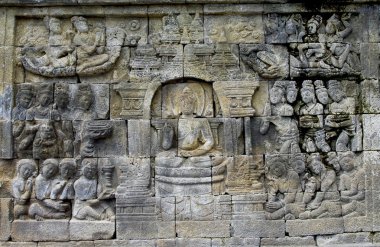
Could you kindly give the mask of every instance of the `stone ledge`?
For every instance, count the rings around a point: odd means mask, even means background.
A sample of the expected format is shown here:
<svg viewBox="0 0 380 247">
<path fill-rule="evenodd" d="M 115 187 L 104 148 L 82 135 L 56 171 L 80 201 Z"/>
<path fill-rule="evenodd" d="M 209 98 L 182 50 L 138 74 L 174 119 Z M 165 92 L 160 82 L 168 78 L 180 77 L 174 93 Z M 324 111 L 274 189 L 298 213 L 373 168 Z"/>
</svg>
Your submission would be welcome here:
<svg viewBox="0 0 380 247">
<path fill-rule="evenodd" d="M 47 220 L 43 221 L 23 220 L 17 220 L 12 223 L 11 237 L 13 241 L 25 242 L 30 241 L 69 241 L 70 237 L 69 236 L 69 220 Z M 55 234 L 58 232 L 60 234 Z"/>
</svg>

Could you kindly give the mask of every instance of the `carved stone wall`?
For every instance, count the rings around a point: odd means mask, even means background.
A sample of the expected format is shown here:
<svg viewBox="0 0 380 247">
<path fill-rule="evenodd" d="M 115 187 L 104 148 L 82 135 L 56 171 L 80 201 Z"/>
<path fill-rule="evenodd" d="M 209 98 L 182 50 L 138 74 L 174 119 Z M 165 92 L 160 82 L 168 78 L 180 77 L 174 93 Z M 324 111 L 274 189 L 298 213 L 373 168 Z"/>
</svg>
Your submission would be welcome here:
<svg viewBox="0 0 380 247">
<path fill-rule="evenodd" d="M 195 246 L 199 247 L 246 246 L 324 246 L 329 245 L 380 246 L 380 88 L 379 83 L 380 33 L 380 4 L 363 1 L 308 3 L 282 0 L 158 1 L 101 0 L 29 1 L 5 0 L 0 3 L 0 216 L 0 246 Z"/>
</svg>

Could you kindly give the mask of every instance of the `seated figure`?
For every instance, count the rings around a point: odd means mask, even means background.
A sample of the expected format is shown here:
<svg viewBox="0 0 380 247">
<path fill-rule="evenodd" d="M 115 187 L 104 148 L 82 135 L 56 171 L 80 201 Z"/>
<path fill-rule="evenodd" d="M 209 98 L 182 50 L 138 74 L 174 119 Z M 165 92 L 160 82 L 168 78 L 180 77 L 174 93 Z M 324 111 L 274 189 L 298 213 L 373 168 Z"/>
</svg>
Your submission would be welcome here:
<svg viewBox="0 0 380 247">
<path fill-rule="evenodd" d="M 64 201 L 59 199 L 54 196 L 54 188 L 57 186 L 58 162 L 56 159 L 46 159 L 42 164 L 42 171 L 37 177 L 35 181 L 35 185 L 36 197 L 37 201 L 30 206 L 29 213 L 30 217 L 38 220 L 49 219 L 62 219 L 68 217 L 70 212 L 70 202 Z"/>
<path fill-rule="evenodd" d="M 89 159 L 84 159 L 82 162 L 82 173 L 80 178 L 74 182 L 75 200 L 73 210 L 73 218 L 81 220 L 115 220 L 115 213 L 108 203 L 104 200 L 100 200 L 97 195 L 98 187 L 97 171 L 97 167 L 93 160 Z"/>
<path fill-rule="evenodd" d="M 33 176 L 36 171 L 37 167 L 35 161 L 30 159 L 22 159 L 17 162 L 17 176 L 12 182 L 12 194 L 15 200 L 14 203 L 14 219 L 21 219 L 28 215 L 29 201 L 31 197 L 33 189 Z"/>
</svg>

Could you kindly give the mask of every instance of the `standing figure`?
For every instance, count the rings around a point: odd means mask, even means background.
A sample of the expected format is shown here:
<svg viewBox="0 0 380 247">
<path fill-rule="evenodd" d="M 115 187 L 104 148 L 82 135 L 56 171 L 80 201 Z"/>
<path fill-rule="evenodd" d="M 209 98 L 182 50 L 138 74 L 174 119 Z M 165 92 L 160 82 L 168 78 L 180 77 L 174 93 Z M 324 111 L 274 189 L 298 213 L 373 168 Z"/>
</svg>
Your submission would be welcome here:
<svg viewBox="0 0 380 247">
<path fill-rule="evenodd" d="M 328 93 L 332 101 L 329 105 L 329 112 L 331 115 L 326 116 L 325 120 L 325 124 L 327 128 L 327 134 L 331 137 L 338 135 L 338 137 L 336 140 L 336 151 L 342 152 L 343 151 L 349 151 L 350 149 L 349 145 L 350 139 L 354 136 L 355 132 L 355 122 L 353 116 L 352 116 L 355 112 L 355 103 L 353 99 L 347 97 L 340 82 L 336 80 L 329 80 L 328 83 Z"/>
<path fill-rule="evenodd" d="M 276 82 L 270 91 L 270 100 L 271 106 L 267 102 L 265 109 L 265 114 L 267 115 L 261 123 L 260 128 L 260 133 L 265 135 L 268 131 L 271 123 L 274 125 L 277 132 L 276 148 L 279 153 L 300 153 L 299 140 L 299 134 L 298 125 L 297 121 L 293 117 L 294 110 L 292 106 L 286 102 L 284 85 L 282 85 L 278 82 Z"/>
<path fill-rule="evenodd" d="M 33 177 L 37 169 L 37 166 L 34 160 L 28 159 L 22 159 L 17 162 L 16 168 L 17 172 L 17 177 L 12 180 L 12 194 L 15 200 L 14 203 L 14 219 L 22 219 L 28 215 L 29 203 L 32 194 L 33 188 Z"/>
<path fill-rule="evenodd" d="M 304 133 L 303 148 L 308 152 L 316 152 L 317 148 L 323 152 L 329 152 L 330 148 L 325 139 L 325 133 L 323 127 L 323 104 L 317 103 L 315 95 L 314 87 L 311 80 L 305 80 L 302 85 L 301 91 L 301 95 L 304 105 L 300 107 L 299 113 L 300 117 L 299 119 L 300 127 L 304 129 Z"/>
</svg>

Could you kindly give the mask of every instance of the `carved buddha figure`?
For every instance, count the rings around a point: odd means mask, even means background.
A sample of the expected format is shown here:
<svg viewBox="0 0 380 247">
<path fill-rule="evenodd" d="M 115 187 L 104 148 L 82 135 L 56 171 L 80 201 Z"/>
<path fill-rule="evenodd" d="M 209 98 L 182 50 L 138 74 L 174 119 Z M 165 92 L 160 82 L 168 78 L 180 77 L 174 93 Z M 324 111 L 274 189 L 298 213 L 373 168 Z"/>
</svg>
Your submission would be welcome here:
<svg viewBox="0 0 380 247">
<path fill-rule="evenodd" d="M 33 97 L 33 89 L 32 85 L 28 84 L 21 84 L 17 93 L 16 98 L 16 106 L 13 108 L 12 113 L 12 119 L 15 120 L 26 120 L 26 113 L 27 111 L 30 107 L 32 103 Z"/>
<path fill-rule="evenodd" d="M 106 62 L 109 60 L 109 55 L 104 52 L 104 47 L 105 43 L 103 31 L 98 30 L 95 34 L 90 32 L 86 17 L 73 16 L 71 20 L 74 26 L 77 31 L 73 39 L 73 43 L 77 46 L 77 68 L 76 68 L 79 73 L 88 68 L 104 64 Z"/>
<path fill-rule="evenodd" d="M 182 92 L 181 99 L 181 117 L 178 123 L 178 139 L 179 155 L 186 157 L 199 156 L 205 154 L 210 151 L 214 144 L 214 140 L 212 134 L 210 126 L 207 119 L 198 118 L 194 118 L 194 114 L 196 102 L 196 96 L 190 88 L 186 87 Z"/>
<path fill-rule="evenodd" d="M 82 162 L 82 173 L 80 178 L 75 181 L 74 185 L 75 195 L 75 199 L 73 211 L 73 217 L 80 220 L 101 220 L 105 219 L 109 220 L 113 220 L 115 215 L 112 208 L 104 201 L 98 199 L 97 195 L 98 185 L 96 160 L 84 159 Z"/>
<path fill-rule="evenodd" d="M 70 207 L 70 203 L 60 200 L 54 196 L 54 189 L 57 183 L 57 177 L 59 169 L 58 166 L 58 161 L 55 159 L 46 159 L 42 164 L 41 173 L 36 177 L 35 184 L 36 198 L 38 201 L 34 203 L 30 206 L 29 213 L 30 217 L 38 220 L 49 219 L 60 219 L 64 218 L 68 216 Z"/>
<path fill-rule="evenodd" d="M 33 176 L 36 172 L 37 168 L 35 161 L 30 159 L 22 159 L 17 162 L 17 176 L 12 182 L 12 194 L 15 199 L 14 214 L 15 219 L 23 218 L 28 215 L 29 201 L 31 197 L 33 189 Z"/>
</svg>

